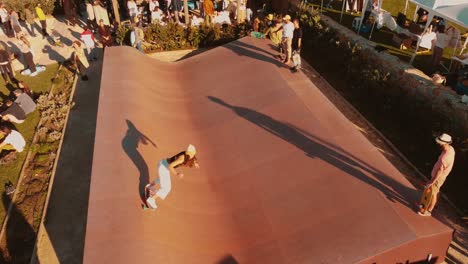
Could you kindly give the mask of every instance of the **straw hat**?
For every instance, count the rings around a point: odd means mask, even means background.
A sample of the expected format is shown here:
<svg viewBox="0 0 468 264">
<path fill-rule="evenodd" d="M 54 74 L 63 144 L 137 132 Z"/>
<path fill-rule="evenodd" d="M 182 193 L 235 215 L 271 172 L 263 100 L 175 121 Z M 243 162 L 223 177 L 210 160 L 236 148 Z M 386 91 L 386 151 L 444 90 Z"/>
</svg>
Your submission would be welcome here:
<svg viewBox="0 0 468 264">
<path fill-rule="evenodd" d="M 438 136 L 435 140 L 437 143 L 442 145 L 443 144 L 450 144 L 452 143 L 452 139 L 451 136 L 445 133 L 441 134 L 443 135 Z"/>
<path fill-rule="evenodd" d="M 267 19 L 269 20 L 273 20 L 274 17 L 273 14 L 268 14 Z"/>
<path fill-rule="evenodd" d="M 291 20 L 291 19 L 290 15 L 286 15 L 282 18 L 285 20 Z"/>
</svg>

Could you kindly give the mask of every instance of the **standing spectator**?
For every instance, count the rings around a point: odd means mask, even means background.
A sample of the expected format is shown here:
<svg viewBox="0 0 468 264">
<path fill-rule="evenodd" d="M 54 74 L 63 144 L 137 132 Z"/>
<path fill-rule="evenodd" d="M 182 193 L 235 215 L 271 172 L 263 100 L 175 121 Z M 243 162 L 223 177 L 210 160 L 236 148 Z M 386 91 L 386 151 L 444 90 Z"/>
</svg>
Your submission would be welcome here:
<svg viewBox="0 0 468 264">
<path fill-rule="evenodd" d="M 0 45 L 0 70 L 5 83 L 10 83 L 10 80 L 12 83 L 16 83 L 17 81 L 14 76 L 14 72 L 11 65 L 9 52 L 7 51 L 4 45 Z"/>
<path fill-rule="evenodd" d="M 271 27 L 269 27 L 265 33 L 276 47 L 278 48 L 278 52 L 279 50 L 281 54 L 282 52 L 282 45 L 281 47 L 282 41 L 282 31 L 280 30 L 282 25 L 282 23 L 280 20 L 276 20 Z"/>
<path fill-rule="evenodd" d="M 12 10 L 10 13 L 10 20 L 11 26 L 16 37 L 22 32 L 21 25 L 20 26 L 18 14 L 16 11 Z"/>
<path fill-rule="evenodd" d="M 442 151 L 437 161 L 432 170 L 431 175 L 431 179 L 426 185 L 426 189 L 432 188 L 431 199 L 426 211 L 423 209 L 417 213 L 423 216 L 430 216 L 432 211 L 437 203 L 437 199 L 439 191 L 453 167 L 455 156 L 455 149 L 451 146 L 452 142 L 452 139 L 450 135 L 444 133 L 435 139 L 436 143 L 438 144 Z"/>
<path fill-rule="evenodd" d="M 181 9 L 181 4 L 180 0 L 171 0 L 171 4 L 172 10 L 174 13 L 174 15 L 176 23 L 180 23 L 179 16 L 179 12 L 180 12 L 182 8 Z"/>
<path fill-rule="evenodd" d="M 95 39 L 93 33 L 89 28 L 85 27 L 84 26 L 83 31 L 80 35 L 81 40 L 82 40 L 85 45 L 88 55 L 88 60 L 90 61 L 97 60 L 97 58 L 94 51 L 95 45 Z"/>
<path fill-rule="evenodd" d="M 282 44 L 283 54 L 284 52 L 286 56 L 285 58 L 282 62 L 286 64 L 290 64 L 291 57 L 292 53 L 292 41 L 294 33 L 294 25 L 291 21 L 291 17 L 289 15 L 285 15 L 283 18 L 283 24 L 279 30 L 282 30 Z M 282 58 L 282 55 L 279 56 Z"/>
<path fill-rule="evenodd" d="M 30 71 L 30 76 L 36 76 L 38 73 L 36 69 L 36 65 L 34 61 L 33 52 L 30 42 L 27 40 L 25 36 L 20 36 L 18 43 L 19 50 L 20 50 L 23 56 L 24 61 Z"/>
<path fill-rule="evenodd" d="M 3 140 L 0 144 L 0 153 L 4 150 L 13 150 L 18 152 L 22 152 L 23 151 L 26 144 L 26 143 L 23 137 L 18 131 L 14 130 L 11 129 L 3 125 L 4 126 L 0 126 L 0 139 L 4 139 Z"/>
<path fill-rule="evenodd" d="M 93 3 L 93 8 L 95 19 L 95 21 L 99 21 L 102 19 L 104 23 L 106 26 L 110 26 L 110 23 L 108 14 L 107 10 L 100 1 L 96 0 Z"/>
<path fill-rule="evenodd" d="M 214 6 L 212 0 L 204 0 L 203 3 L 203 7 L 205 18 L 206 23 L 208 24 L 212 24 L 213 22 L 214 10 Z"/>
<path fill-rule="evenodd" d="M 204 0 L 200 0 L 198 1 L 198 5 L 200 12 L 200 16 L 204 18 L 205 14 L 204 15 L 204 10 L 203 3 L 204 5 Z"/>
<path fill-rule="evenodd" d="M 15 103 L 16 103 L 22 108 L 26 115 L 27 115 L 32 112 L 36 109 L 36 105 L 32 98 L 28 95 L 29 94 L 24 93 L 22 89 L 16 89 L 14 90 L 14 94 L 16 97 Z"/>
<path fill-rule="evenodd" d="M 6 36 L 9 37 L 14 37 L 10 22 L 10 18 L 9 13 L 4 4 L 0 4 L 0 18 L 3 25 L 4 31 Z"/>
<path fill-rule="evenodd" d="M 34 28 L 35 30 L 35 14 L 30 10 L 31 5 L 29 3 L 25 5 L 25 10 L 24 8 L 26 22 L 29 27 L 31 28 L 25 27 L 27 28 L 29 32 L 31 37 L 35 37 Z"/>
<path fill-rule="evenodd" d="M 98 32 L 101 38 L 101 41 L 103 45 L 103 49 L 106 49 L 104 48 L 108 47 L 112 46 L 113 43 L 111 33 L 109 27 L 105 25 L 103 20 L 101 19 L 99 22 Z"/>
<path fill-rule="evenodd" d="M 303 33 L 301 27 L 300 29 L 300 24 L 299 19 L 295 19 L 293 24 L 295 28 L 293 34 L 292 45 L 293 59 L 294 65 L 291 69 L 296 72 L 300 69 L 301 69 L 301 60 L 300 53 L 302 45 L 302 41 Z"/>
<path fill-rule="evenodd" d="M 92 3 L 92 0 L 86 0 L 85 5 L 86 5 L 87 19 L 87 24 L 88 28 L 92 29 L 93 30 L 95 29 L 95 25 L 96 23 L 94 11 Z"/>
<path fill-rule="evenodd" d="M 26 114 L 22 108 L 16 103 L 8 99 L 5 102 L 7 109 L 3 111 L 0 115 L 3 121 L 11 122 L 20 124 L 24 122 L 26 118 Z"/>
<path fill-rule="evenodd" d="M 87 81 L 88 79 L 87 72 L 87 68 L 89 68 L 89 63 L 86 57 L 84 50 L 80 41 L 74 41 L 72 45 L 73 51 L 72 58 L 75 63 L 83 81 Z"/>
<path fill-rule="evenodd" d="M 431 64 L 433 68 L 435 68 L 439 65 L 443 55 L 444 48 L 446 48 L 448 44 L 449 38 L 447 34 L 445 34 L 445 26 L 441 25 L 440 24 L 437 28 L 436 33 L 436 38 L 433 42 L 433 47 L 434 45 Z"/>
<path fill-rule="evenodd" d="M 33 93 L 32 91 L 27 84 L 23 81 L 19 81 L 18 84 L 18 88 L 21 89 L 21 90 L 32 98 L 33 98 Z"/>
<path fill-rule="evenodd" d="M 41 7 L 41 4 L 39 3 L 38 2 L 35 8 L 36 13 L 39 20 L 42 28 L 42 32 L 43 38 L 47 37 L 48 36 L 47 29 L 46 17 Z"/>
<path fill-rule="evenodd" d="M 75 0 L 62 0 L 63 7 L 65 14 L 67 22 L 67 25 L 74 26 L 76 26 L 75 25 L 77 21 L 76 17 L 77 15 L 77 9 Z"/>
<path fill-rule="evenodd" d="M 137 5 L 135 1 L 133 0 L 128 0 L 127 3 L 128 14 L 131 21 L 134 21 L 134 18 L 139 14 Z"/>
<path fill-rule="evenodd" d="M 144 53 L 144 50 L 142 45 L 144 40 L 144 33 L 142 29 L 139 25 L 140 25 L 138 17 L 135 17 L 135 22 L 133 31 L 131 33 L 130 37 L 132 46 L 137 48 L 140 51 Z"/>
</svg>

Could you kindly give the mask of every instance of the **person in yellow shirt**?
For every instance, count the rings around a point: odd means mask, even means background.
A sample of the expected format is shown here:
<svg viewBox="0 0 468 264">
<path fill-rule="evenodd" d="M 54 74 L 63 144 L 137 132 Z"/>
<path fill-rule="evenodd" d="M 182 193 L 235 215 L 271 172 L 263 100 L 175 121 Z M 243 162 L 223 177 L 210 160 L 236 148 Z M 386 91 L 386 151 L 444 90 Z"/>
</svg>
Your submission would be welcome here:
<svg viewBox="0 0 468 264">
<path fill-rule="evenodd" d="M 46 21 L 46 17 L 41 7 L 41 5 L 42 4 L 38 3 L 35 8 L 36 13 L 42 27 L 42 34 L 44 38 L 47 36 L 48 36 L 47 29 L 46 31 L 47 26 Z"/>
</svg>

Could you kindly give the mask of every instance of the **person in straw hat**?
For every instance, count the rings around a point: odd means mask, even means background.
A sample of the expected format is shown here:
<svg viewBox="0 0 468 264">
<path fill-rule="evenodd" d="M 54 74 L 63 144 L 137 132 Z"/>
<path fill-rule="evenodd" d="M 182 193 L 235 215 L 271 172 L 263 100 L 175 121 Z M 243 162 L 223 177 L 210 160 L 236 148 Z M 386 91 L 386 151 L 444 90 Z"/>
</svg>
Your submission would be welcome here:
<svg viewBox="0 0 468 264">
<path fill-rule="evenodd" d="M 437 161 L 432 170 L 431 175 L 431 180 L 426 184 L 425 189 L 432 188 L 431 200 L 426 210 L 422 209 L 417 213 L 423 216 L 430 216 L 432 211 L 434 208 L 437 201 L 437 197 L 440 190 L 447 177 L 451 171 L 454 163 L 455 155 L 455 149 L 451 146 L 452 140 L 450 135 L 444 133 L 436 138 L 435 140 L 442 150 L 442 151 Z"/>
<path fill-rule="evenodd" d="M 286 56 L 283 58 L 281 53 L 279 56 L 282 60 L 283 63 L 287 65 L 290 64 L 292 52 L 292 41 L 294 33 L 294 29 L 295 29 L 294 25 L 291 21 L 291 17 L 289 15 L 285 15 L 283 18 L 283 25 L 277 30 L 275 31 L 282 31 L 282 49 Z"/>
<path fill-rule="evenodd" d="M 171 190 L 171 174 L 179 176 L 181 179 L 184 175 L 180 172 L 177 172 L 175 169 L 179 167 L 191 167 L 200 168 L 196 156 L 197 152 L 195 147 L 190 144 L 185 151 L 183 151 L 169 158 L 160 160 L 158 164 L 159 183 L 160 187 L 157 191 L 156 188 L 157 180 L 152 181 L 151 183 L 146 185 L 145 190 L 147 197 L 146 204 L 149 208 L 156 209 L 157 207 L 156 202 L 156 198 L 165 199 Z"/>
</svg>

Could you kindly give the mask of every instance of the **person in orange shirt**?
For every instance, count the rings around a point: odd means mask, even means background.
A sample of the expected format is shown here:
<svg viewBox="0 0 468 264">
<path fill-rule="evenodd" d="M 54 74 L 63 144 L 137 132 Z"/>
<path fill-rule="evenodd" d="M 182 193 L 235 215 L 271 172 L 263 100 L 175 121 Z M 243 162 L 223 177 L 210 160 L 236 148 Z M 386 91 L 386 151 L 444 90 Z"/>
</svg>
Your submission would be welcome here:
<svg viewBox="0 0 468 264">
<path fill-rule="evenodd" d="M 437 161 L 432 170 L 431 175 L 431 179 L 426 185 L 426 189 L 431 187 L 432 189 L 431 199 L 426 211 L 422 210 L 417 213 L 423 216 L 430 216 L 432 211 L 436 204 L 439 191 L 453 167 L 455 156 L 455 149 L 451 146 L 452 140 L 450 135 L 444 133 L 436 138 L 435 140 L 442 150 L 442 151 Z"/>
<path fill-rule="evenodd" d="M 203 8 L 205 16 L 205 20 L 207 24 L 212 24 L 214 13 L 214 5 L 212 0 L 204 0 L 203 3 Z"/>
</svg>

